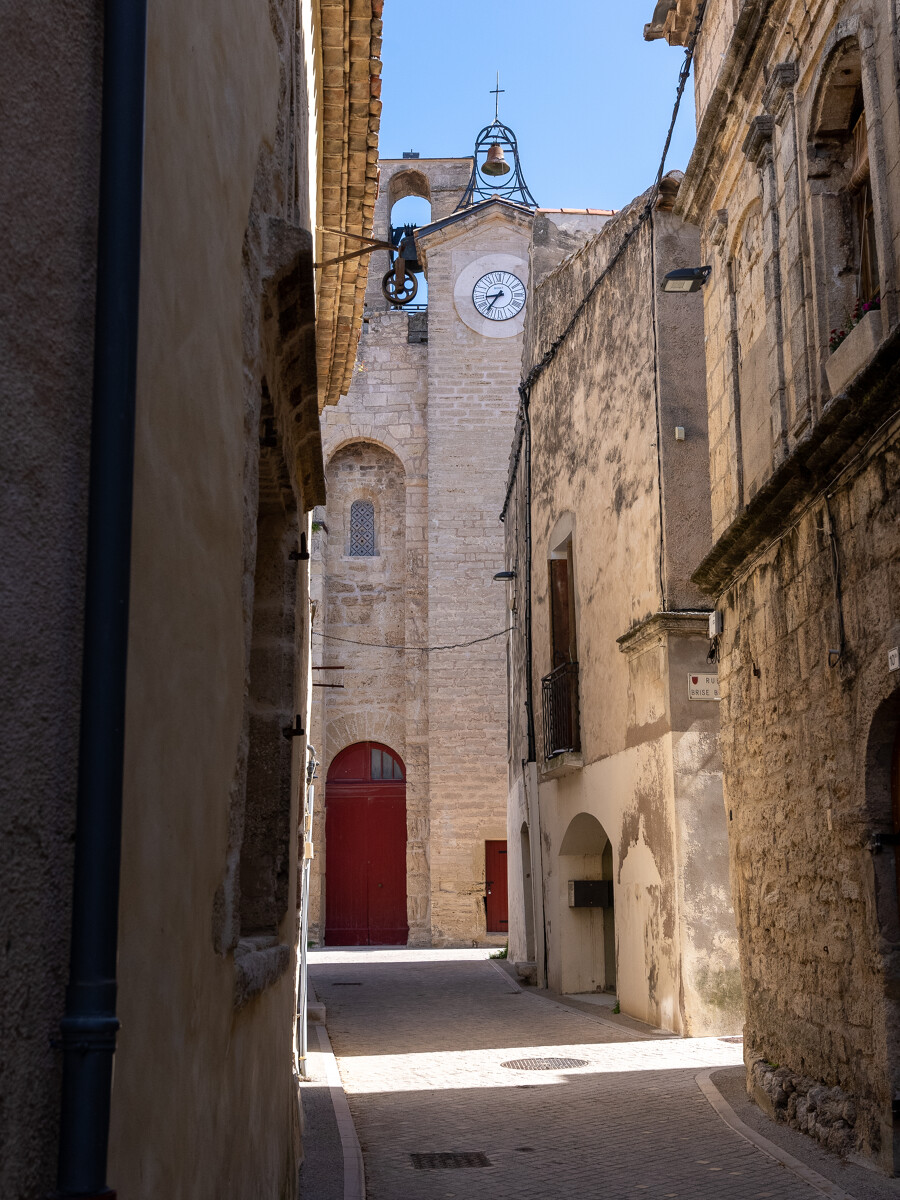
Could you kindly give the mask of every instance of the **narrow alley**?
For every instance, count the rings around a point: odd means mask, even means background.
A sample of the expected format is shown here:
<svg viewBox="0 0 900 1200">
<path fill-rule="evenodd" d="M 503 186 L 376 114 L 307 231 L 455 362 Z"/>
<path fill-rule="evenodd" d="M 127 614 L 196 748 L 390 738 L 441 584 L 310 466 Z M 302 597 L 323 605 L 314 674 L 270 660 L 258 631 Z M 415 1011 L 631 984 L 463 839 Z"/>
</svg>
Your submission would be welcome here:
<svg viewBox="0 0 900 1200">
<path fill-rule="evenodd" d="M 894 1195 L 894 1184 L 832 1158 L 830 1169 L 843 1170 L 842 1187 L 814 1176 L 809 1183 L 727 1126 L 698 1086 L 705 1071 L 741 1067 L 741 1046 L 735 1037 L 679 1038 L 653 1032 L 595 1003 L 569 1001 L 565 1005 L 514 983 L 501 963 L 488 960 L 486 950 L 323 950 L 311 954 L 310 977 L 327 1014 L 328 1030 L 364 1158 L 367 1200 L 442 1200 L 446 1197 L 539 1198 L 603 1197 L 792 1198 Z M 846 1192 L 848 1173 L 864 1180 Z M 575 1060 L 548 1070 L 547 1060 Z M 818 1150 L 820 1167 L 828 1157 Z"/>
</svg>

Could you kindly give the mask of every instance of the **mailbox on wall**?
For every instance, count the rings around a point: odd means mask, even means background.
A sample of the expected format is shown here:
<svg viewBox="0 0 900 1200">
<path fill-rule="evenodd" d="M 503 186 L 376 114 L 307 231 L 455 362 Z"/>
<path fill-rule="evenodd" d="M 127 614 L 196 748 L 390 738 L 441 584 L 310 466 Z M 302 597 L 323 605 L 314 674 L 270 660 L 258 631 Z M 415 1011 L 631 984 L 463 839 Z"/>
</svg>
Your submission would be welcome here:
<svg viewBox="0 0 900 1200">
<path fill-rule="evenodd" d="M 568 885 L 568 905 L 572 908 L 608 908 L 613 906 L 612 880 L 569 880 Z"/>
</svg>

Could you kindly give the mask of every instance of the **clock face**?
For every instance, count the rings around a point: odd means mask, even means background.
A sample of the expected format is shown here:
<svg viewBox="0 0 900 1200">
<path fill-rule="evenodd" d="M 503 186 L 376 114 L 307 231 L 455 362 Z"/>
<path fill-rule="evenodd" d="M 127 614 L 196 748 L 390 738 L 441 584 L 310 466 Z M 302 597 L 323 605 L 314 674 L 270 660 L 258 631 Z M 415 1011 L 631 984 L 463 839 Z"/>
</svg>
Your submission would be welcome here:
<svg viewBox="0 0 900 1200">
<path fill-rule="evenodd" d="M 508 271 L 498 270 L 487 273 L 478 280 L 473 288 L 472 299 L 475 307 L 482 316 L 494 321 L 506 321 L 520 313 L 525 304 L 526 296 L 525 286 L 517 276 Z"/>
</svg>

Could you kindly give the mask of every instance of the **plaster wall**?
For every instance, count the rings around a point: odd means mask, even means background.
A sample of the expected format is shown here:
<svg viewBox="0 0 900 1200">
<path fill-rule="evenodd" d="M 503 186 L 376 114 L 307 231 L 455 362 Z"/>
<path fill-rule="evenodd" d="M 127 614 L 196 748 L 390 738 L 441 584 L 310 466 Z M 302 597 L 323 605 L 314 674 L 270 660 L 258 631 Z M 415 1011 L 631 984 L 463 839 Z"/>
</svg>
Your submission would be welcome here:
<svg viewBox="0 0 900 1200">
<path fill-rule="evenodd" d="M 4 749 L 0 786 L 0 945 L 2 952 L 0 1022 L 0 1191 L 4 1196 L 41 1195 L 53 1188 L 58 1120 L 61 1060 L 51 1044 L 63 1006 L 68 960 L 70 896 L 77 760 L 85 532 L 86 526 L 99 138 L 101 13 L 94 3 L 75 3 L 60 22 L 58 11 L 5 6 L 2 18 L 0 65 L 4 94 L 4 149 L 0 162 L 4 217 L 0 231 L 4 268 L 0 276 L 0 450 L 4 497 L 0 520 L 4 562 L 0 607 L 5 642 L 0 664 L 4 702 L 0 711 L 0 736 Z"/>
<path fill-rule="evenodd" d="M 261 344 L 259 279 L 261 244 L 253 232 L 267 213 L 309 223 L 308 185 L 295 196 L 289 149 L 295 135 L 288 118 L 291 81 L 289 5 L 266 10 L 228 2 L 214 7 L 198 1 L 149 9 L 147 122 L 135 483 L 135 502 L 119 959 L 121 1034 L 112 1105 L 110 1176 L 123 1196 L 295 1195 L 300 1154 L 300 1110 L 293 1061 L 296 864 L 292 854 L 284 866 L 286 902 L 266 938 L 244 941 L 238 882 L 248 739 L 254 738 L 245 707 L 254 592 L 261 380 L 266 368 Z M 306 708 L 306 639 L 301 631 L 294 688 L 296 712 Z M 284 825 L 295 830 L 302 748 L 294 742 L 295 774 Z M 238 978 L 259 969 L 264 979 L 240 1005 Z M 297 596 L 300 631 L 307 620 L 304 585 Z M 160 886 L 160 866 L 180 887 Z M 217 99 L 226 85 L 230 103 Z"/>
<path fill-rule="evenodd" d="M 537 751 L 549 984 L 565 991 L 616 987 L 622 1009 L 656 1025 L 686 1033 L 734 1032 L 741 1022 L 736 939 L 731 908 L 715 702 L 687 700 L 687 675 L 706 667 L 705 615 L 694 611 L 701 597 L 688 572 L 710 537 L 699 304 L 677 307 L 655 291 L 655 279 L 696 255 L 697 232 L 660 206 L 636 234 L 553 362 L 534 383 L 531 395 L 533 706 L 539 719 L 542 702 L 539 680 L 552 670 L 548 562 L 563 529 L 571 531 L 582 751 L 548 759 L 539 720 Z M 540 282 L 528 317 L 523 374 L 558 333 L 640 211 L 643 196 Z M 515 605 L 525 603 L 517 573 L 524 569 L 522 456 L 513 466 L 513 488 L 506 518 L 508 563 L 516 567 Z M 567 882 L 573 878 L 613 879 L 615 932 L 608 914 L 568 908 Z M 516 637 L 512 638 L 511 764 L 522 758 L 524 661 Z M 612 850 L 608 868 L 597 846 L 581 856 L 572 843 L 585 820 L 597 821 Z M 685 428 L 685 441 L 675 442 L 675 425 Z M 662 202 L 679 183 L 670 176 Z M 615 937 L 616 963 L 606 953 Z"/>
<path fill-rule="evenodd" d="M 320 493 L 312 232 L 318 220 L 323 139 L 343 147 L 342 132 L 321 125 L 323 22 L 338 30 L 339 55 L 324 90 L 349 91 L 350 32 L 365 67 L 363 142 L 378 129 L 371 98 L 377 0 L 345 10 L 341 0 L 264 6 L 192 1 L 149 5 L 146 125 L 133 535 L 118 973 L 120 1032 L 114 1072 L 109 1178 L 121 1197 L 296 1196 L 301 1118 L 294 1068 L 297 803 L 306 743 L 280 736 L 289 712 L 308 725 L 309 653 L 307 572 L 285 560 Z M 3 162 L 7 216 L 0 379 L 15 421 L 3 434 L 9 500 L 3 616 L 12 644 L 3 662 L 10 727 L 3 783 L 3 993 L 0 1191 L 24 1198 L 54 1190 L 60 1078 L 56 1038 L 68 962 L 92 356 L 102 28 L 95 6 L 74 5 L 64 21 L 5 15 L 0 48 L 10 101 Z M 352 209 L 369 189 L 365 150 L 325 198 Z M 245 872 L 247 842 L 265 854 L 267 822 L 276 822 L 278 850 Z M 275 752 L 259 754 L 260 726 L 278 742 Z M 252 790 L 266 793 L 271 806 L 247 810 Z M 356 335 L 351 319 L 342 325 L 342 348 Z M 271 905 L 250 891 L 271 884 Z M 325 328 L 324 359 L 335 357 Z"/>
</svg>

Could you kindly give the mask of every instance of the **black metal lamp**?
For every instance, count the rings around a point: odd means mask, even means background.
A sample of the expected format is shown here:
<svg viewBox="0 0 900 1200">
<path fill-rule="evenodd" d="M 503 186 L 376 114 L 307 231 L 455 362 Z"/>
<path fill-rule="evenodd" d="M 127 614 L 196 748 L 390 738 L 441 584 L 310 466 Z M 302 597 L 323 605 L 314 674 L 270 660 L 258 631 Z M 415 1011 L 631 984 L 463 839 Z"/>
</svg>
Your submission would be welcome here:
<svg viewBox="0 0 900 1200">
<path fill-rule="evenodd" d="M 662 291 L 672 293 L 687 293 L 699 291 L 707 281 L 712 271 L 712 266 L 704 266 L 700 267 L 680 268 L 669 272 L 664 276 L 661 286 Z"/>
<path fill-rule="evenodd" d="M 493 580 L 498 581 L 510 581 L 516 579 L 516 574 L 515 570 L 510 570 L 506 571 L 502 571 L 497 573 L 493 576 Z"/>
</svg>

